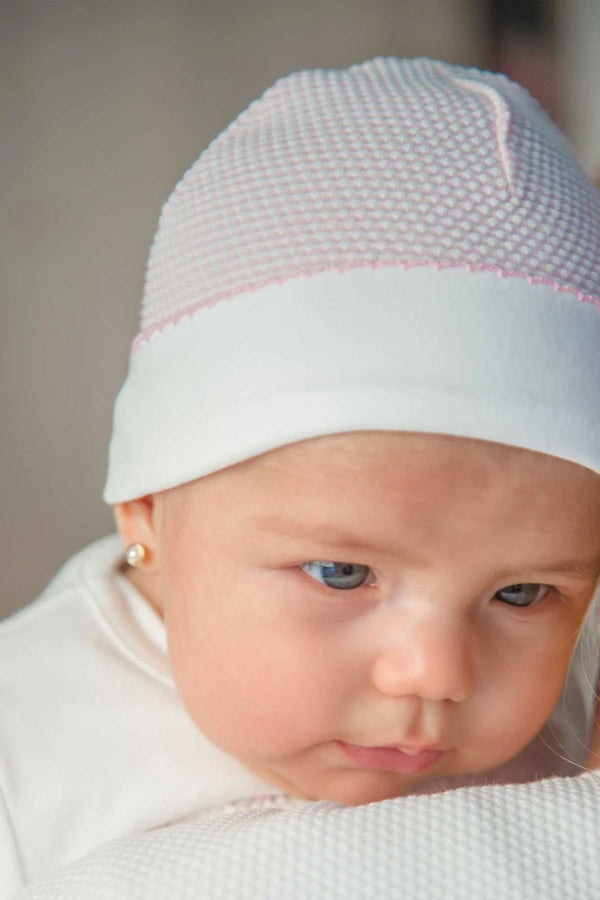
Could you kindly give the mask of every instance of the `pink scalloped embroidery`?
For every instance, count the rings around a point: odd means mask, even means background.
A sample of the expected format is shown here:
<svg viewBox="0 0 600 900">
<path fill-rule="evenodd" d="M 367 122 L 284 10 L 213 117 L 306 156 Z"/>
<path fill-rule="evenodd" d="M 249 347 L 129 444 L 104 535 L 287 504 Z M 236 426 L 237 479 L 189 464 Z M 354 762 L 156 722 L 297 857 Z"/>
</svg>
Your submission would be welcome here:
<svg viewBox="0 0 600 900">
<path fill-rule="evenodd" d="M 457 269 L 469 272 L 487 272 L 501 278 L 517 278 L 533 285 L 540 284 L 546 285 L 558 293 L 570 294 L 580 302 L 591 302 L 600 310 L 600 299 L 583 293 L 574 288 L 544 278 L 530 276 L 517 272 L 508 272 L 496 267 L 469 265 L 458 263 L 454 265 L 416 262 L 410 264 L 385 261 L 361 262 L 351 265 L 308 272 L 300 272 L 275 279 L 268 279 L 215 295 L 209 302 L 204 301 L 193 304 L 165 318 L 160 322 L 139 333 L 131 344 L 131 354 L 155 335 L 163 332 L 168 325 L 176 325 L 182 318 L 190 318 L 203 309 L 209 309 L 221 302 L 231 300 L 240 295 L 255 293 L 263 288 L 284 283 L 297 278 L 308 278 L 329 272 L 341 273 L 361 268 L 373 270 L 388 267 L 398 268 L 404 271 L 419 267 L 442 271 L 446 269 Z"/>
</svg>

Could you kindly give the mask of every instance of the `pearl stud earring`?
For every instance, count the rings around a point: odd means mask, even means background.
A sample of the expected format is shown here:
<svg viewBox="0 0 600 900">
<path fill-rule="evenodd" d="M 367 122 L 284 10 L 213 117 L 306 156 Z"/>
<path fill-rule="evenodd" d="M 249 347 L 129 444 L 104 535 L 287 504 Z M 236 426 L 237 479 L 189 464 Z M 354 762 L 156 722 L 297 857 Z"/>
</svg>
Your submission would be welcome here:
<svg viewBox="0 0 600 900">
<path fill-rule="evenodd" d="M 127 564 L 133 567 L 139 567 L 146 557 L 146 550 L 144 546 L 139 543 L 132 543 L 126 548 L 125 555 Z"/>
</svg>

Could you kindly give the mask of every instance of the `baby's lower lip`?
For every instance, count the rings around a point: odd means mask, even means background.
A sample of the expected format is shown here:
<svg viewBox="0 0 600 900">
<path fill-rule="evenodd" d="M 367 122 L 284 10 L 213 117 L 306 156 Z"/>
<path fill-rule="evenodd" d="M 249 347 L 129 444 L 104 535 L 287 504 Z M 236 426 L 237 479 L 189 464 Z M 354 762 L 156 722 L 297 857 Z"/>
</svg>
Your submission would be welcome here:
<svg viewBox="0 0 600 900">
<path fill-rule="evenodd" d="M 437 749 L 424 749 L 413 755 L 406 754 L 398 747 L 366 747 L 349 743 L 342 741 L 338 741 L 339 746 L 352 761 L 362 768 L 395 772 L 403 774 L 417 774 L 430 768 L 440 759 L 444 751 Z"/>
</svg>

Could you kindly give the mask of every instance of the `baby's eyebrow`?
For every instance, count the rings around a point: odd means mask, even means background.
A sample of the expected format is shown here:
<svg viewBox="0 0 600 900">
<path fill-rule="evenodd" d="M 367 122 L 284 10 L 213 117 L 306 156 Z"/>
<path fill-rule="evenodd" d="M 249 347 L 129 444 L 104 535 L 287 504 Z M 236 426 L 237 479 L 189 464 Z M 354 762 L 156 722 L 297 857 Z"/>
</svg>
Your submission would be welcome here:
<svg viewBox="0 0 600 900">
<path fill-rule="evenodd" d="M 255 524 L 261 530 L 271 533 L 302 540 L 311 540 L 349 548 L 364 549 L 382 549 L 382 545 L 377 542 L 366 540 L 351 531 L 324 523 L 293 522 L 274 516 L 257 520 Z"/>
<path fill-rule="evenodd" d="M 535 571 L 542 571 L 546 574 L 553 575 L 572 575 L 580 577 L 587 578 L 600 575 L 600 554 L 597 554 L 590 559 L 577 559 L 551 564 L 543 562 L 532 565 L 527 567 Z M 508 571 L 507 576 L 509 577 L 515 573 Z"/>
<path fill-rule="evenodd" d="M 276 515 L 257 520 L 254 524 L 263 531 L 301 540 L 308 540 L 349 549 L 386 551 L 399 556 L 399 551 L 396 545 L 387 545 L 363 539 L 350 531 L 324 523 L 291 522 Z M 600 552 L 588 558 L 570 559 L 558 562 L 545 560 L 528 562 L 517 569 L 504 570 L 500 576 L 507 579 L 523 577 L 523 571 L 539 572 L 545 575 L 561 575 L 588 578 L 600 576 Z"/>
<path fill-rule="evenodd" d="M 560 562 L 545 560 L 525 560 L 518 568 L 502 570 L 499 577 L 507 582 L 511 579 L 522 580 L 524 573 L 533 573 L 531 577 L 538 576 L 542 577 L 562 575 L 583 579 L 598 578 L 600 574 L 600 553 L 590 558 L 565 560 Z"/>
<path fill-rule="evenodd" d="M 324 522 L 305 522 L 291 521 L 275 516 L 269 516 L 255 521 L 254 525 L 265 532 L 295 539 L 343 549 L 351 552 L 372 551 L 402 557 L 408 561 L 408 556 L 402 553 L 397 543 L 369 539 L 344 528 Z M 421 562 L 411 556 L 410 561 L 413 565 L 425 564 L 425 558 Z"/>
</svg>

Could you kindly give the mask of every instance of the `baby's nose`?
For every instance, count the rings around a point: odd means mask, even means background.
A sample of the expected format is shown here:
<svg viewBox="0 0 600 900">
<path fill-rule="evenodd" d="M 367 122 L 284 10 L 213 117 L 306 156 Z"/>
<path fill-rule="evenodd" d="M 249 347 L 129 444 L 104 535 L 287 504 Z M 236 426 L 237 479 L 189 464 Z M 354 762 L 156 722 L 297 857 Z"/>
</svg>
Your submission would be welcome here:
<svg viewBox="0 0 600 900">
<path fill-rule="evenodd" d="M 372 666 L 372 682 L 380 693 L 395 697 L 412 695 L 429 700 L 451 700 L 457 702 L 465 700 L 471 693 L 474 687 L 473 664 L 473 638 L 471 625 L 462 619 L 438 618 L 428 616 L 411 623 L 403 622 L 386 636 L 384 645 L 380 647 Z"/>
</svg>

